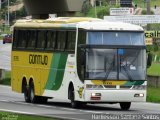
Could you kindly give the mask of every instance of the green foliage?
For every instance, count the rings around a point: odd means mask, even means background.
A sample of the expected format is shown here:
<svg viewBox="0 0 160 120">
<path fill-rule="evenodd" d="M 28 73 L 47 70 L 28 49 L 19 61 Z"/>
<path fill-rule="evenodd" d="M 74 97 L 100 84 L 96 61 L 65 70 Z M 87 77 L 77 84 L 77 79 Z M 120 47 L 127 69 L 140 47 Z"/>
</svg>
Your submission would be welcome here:
<svg viewBox="0 0 160 120">
<path fill-rule="evenodd" d="M 6 71 L 5 74 L 5 79 L 1 80 L 0 79 L 0 84 L 5 85 L 9 85 L 10 87 L 11 83 L 11 72 L 10 71 Z"/>
<path fill-rule="evenodd" d="M 84 17 L 85 15 L 81 12 L 76 12 L 75 17 Z"/>
<path fill-rule="evenodd" d="M 0 84 L 5 85 L 9 85 L 10 87 L 11 83 L 11 79 L 10 78 L 6 78 L 2 80 L 0 80 Z"/>
<path fill-rule="evenodd" d="M 148 45 L 146 49 L 148 50 L 146 51 L 154 51 L 154 46 L 152 45 Z"/>
<path fill-rule="evenodd" d="M 103 18 L 103 16 L 108 15 L 109 15 L 109 6 L 97 6 L 96 8 L 94 7 L 90 7 L 88 11 L 89 12 L 83 13 L 85 12 L 77 12 L 75 16 L 80 17 L 96 17 L 96 13 L 98 18 Z"/>
<path fill-rule="evenodd" d="M 154 62 L 153 61 L 151 67 L 147 69 L 147 75 L 158 76 L 160 76 L 160 63 Z M 154 57 L 153 56 L 153 58 L 154 58 Z"/>
<path fill-rule="evenodd" d="M 146 10 L 142 10 L 142 15 L 146 15 L 147 13 L 147 11 Z"/>
<path fill-rule="evenodd" d="M 159 32 L 160 28 L 160 23 L 152 23 L 154 24 L 149 24 L 150 26 L 150 30 L 158 30 Z"/>
<path fill-rule="evenodd" d="M 98 18 L 102 18 L 103 20 L 103 16 L 108 15 L 109 15 L 109 7 L 107 6 L 101 6 L 103 7 L 98 7 L 97 10 L 97 16 Z"/>
<path fill-rule="evenodd" d="M 154 47 L 154 52 L 157 52 L 159 49 L 158 45 L 153 45 Z"/>
<path fill-rule="evenodd" d="M 147 102 L 151 102 L 160 103 L 160 93 L 159 95 L 160 88 L 148 87 L 147 90 Z"/>
<path fill-rule="evenodd" d="M 55 118 L 45 117 L 39 116 L 29 115 L 19 114 L 15 113 L 3 112 L 1 110 L 0 115 L 0 120 L 59 120 Z"/>
<path fill-rule="evenodd" d="M 16 11 L 16 16 L 19 17 L 25 17 L 27 14 L 26 9 L 25 11 L 24 5 L 20 10 Z"/>
<path fill-rule="evenodd" d="M 88 0 L 84 1 L 84 2 L 82 6 L 82 13 L 85 15 L 87 15 L 88 12 L 91 7 L 90 1 Z"/>
<path fill-rule="evenodd" d="M 142 9 L 144 10 L 142 10 L 142 15 L 147 15 L 147 10 Z M 152 10 L 150 14 L 153 15 L 154 13 Z"/>
<path fill-rule="evenodd" d="M 27 13 L 24 7 L 20 8 L 22 9 L 12 12 L 10 12 L 10 23 L 12 24 L 14 20 L 18 18 L 24 17 L 28 14 Z M 4 19 L 5 21 L 5 15 L 8 11 L 8 7 L 7 9 L 8 5 L 8 3 L 6 2 L 2 5 L 2 9 L 0 11 L 0 19 Z M 10 6 L 13 5 L 20 3 L 22 3 L 22 1 L 20 0 L 10 0 Z"/>
<path fill-rule="evenodd" d="M 146 0 L 133 0 L 133 3 L 138 5 L 137 6 L 137 7 L 146 8 L 147 4 L 145 1 Z M 151 7 L 154 7 L 155 5 L 160 6 L 160 0 L 150 0 L 150 3 Z"/>
</svg>

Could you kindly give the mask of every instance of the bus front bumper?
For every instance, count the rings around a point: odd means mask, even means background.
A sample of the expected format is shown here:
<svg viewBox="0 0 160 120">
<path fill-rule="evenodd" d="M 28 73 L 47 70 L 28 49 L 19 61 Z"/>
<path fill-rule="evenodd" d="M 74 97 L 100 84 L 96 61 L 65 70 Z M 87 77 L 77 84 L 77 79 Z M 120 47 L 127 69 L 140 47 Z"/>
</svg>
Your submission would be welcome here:
<svg viewBox="0 0 160 120">
<path fill-rule="evenodd" d="M 85 90 L 84 95 L 84 101 L 89 102 L 145 102 L 146 100 L 146 90 Z"/>
</svg>

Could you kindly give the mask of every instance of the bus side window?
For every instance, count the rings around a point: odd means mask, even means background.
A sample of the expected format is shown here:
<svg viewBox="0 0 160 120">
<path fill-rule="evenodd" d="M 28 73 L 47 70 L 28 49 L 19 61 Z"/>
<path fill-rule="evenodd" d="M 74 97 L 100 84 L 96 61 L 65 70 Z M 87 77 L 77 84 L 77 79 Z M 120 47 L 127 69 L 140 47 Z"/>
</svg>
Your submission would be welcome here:
<svg viewBox="0 0 160 120">
<path fill-rule="evenodd" d="M 28 32 L 30 32 L 28 39 L 28 41 L 27 48 L 32 49 L 36 48 L 35 47 L 36 40 L 37 36 L 36 35 L 36 31 L 32 30 Z"/>
<path fill-rule="evenodd" d="M 85 51 L 79 47 L 77 47 L 77 69 L 78 75 L 80 79 L 80 80 L 84 81 L 85 77 L 85 62 L 86 58 L 85 55 Z M 87 32 L 83 31 L 80 30 L 78 34 L 78 45 L 83 44 L 87 43 L 86 42 L 86 33 Z"/>
<path fill-rule="evenodd" d="M 19 30 L 18 39 L 18 48 L 25 48 L 26 46 L 27 36 L 27 32 L 25 30 L 21 30 L 20 32 Z"/>
<path fill-rule="evenodd" d="M 56 31 L 48 31 L 47 34 L 47 49 L 52 50 L 55 48 L 56 38 Z"/>
<path fill-rule="evenodd" d="M 56 49 L 59 50 L 64 50 L 65 48 L 66 36 L 66 32 L 64 31 L 58 31 L 57 42 L 57 44 Z"/>
<path fill-rule="evenodd" d="M 13 48 L 16 48 L 17 47 L 18 39 L 18 33 L 19 31 L 18 30 L 14 30 L 13 41 Z"/>
<path fill-rule="evenodd" d="M 78 44 L 86 44 L 86 32 L 80 30 L 78 36 Z"/>
<path fill-rule="evenodd" d="M 38 31 L 38 35 L 37 44 L 37 48 L 44 49 L 45 45 L 46 37 L 46 32 L 44 31 Z"/>
<path fill-rule="evenodd" d="M 70 52 L 70 50 L 74 51 L 75 49 L 76 35 L 76 31 L 70 31 L 68 32 L 67 43 L 67 50 L 69 50 Z"/>
</svg>

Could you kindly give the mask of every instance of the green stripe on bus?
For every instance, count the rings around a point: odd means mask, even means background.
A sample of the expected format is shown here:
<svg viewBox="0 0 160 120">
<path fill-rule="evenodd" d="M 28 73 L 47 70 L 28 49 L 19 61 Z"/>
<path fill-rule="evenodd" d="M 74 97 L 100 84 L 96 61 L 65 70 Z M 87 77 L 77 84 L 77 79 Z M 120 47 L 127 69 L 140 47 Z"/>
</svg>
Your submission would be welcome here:
<svg viewBox="0 0 160 120">
<path fill-rule="evenodd" d="M 45 88 L 51 90 L 58 90 L 60 87 L 61 86 L 64 74 L 66 63 L 68 55 L 69 54 L 63 53 L 55 53 L 52 58 L 52 60 L 50 72 L 49 74 L 47 83 Z"/>
<path fill-rule="evenodd" d="M 143 81 L 128 81 L 123 85 L 126 86 L 139 85 L 141 85 L 145 82 Z"/>
</svg>

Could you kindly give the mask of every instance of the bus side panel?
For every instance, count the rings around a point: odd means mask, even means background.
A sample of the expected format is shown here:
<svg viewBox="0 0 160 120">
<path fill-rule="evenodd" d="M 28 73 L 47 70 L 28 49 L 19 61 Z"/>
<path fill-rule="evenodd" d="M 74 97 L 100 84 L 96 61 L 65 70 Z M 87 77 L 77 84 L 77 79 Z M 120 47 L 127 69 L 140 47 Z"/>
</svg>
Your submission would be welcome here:
<svg viewBox="0 0 160 120">
<path fill-rule="evenodd" d="M 20 92 L 20 90 L 18 90 L 18 70 L 14 67 L 12 66 L 11 80 L 11 82 L 12 90 L 15 91 Z"/>
<path fill-rule="evenodd" d="M 12 55 L 12 59 L 11 57 L 12 61 L 11 59 L 12 64 L 11 79 L 12 90 L 18 92 L 22 92 L 22 88 L 21 90 L 22 86 L 21 88 L 22 83 L 21 80 L 22 82 L 22 77 L 19 76 L 21 76 L 21 72 L 25 69 L 21 69 L 21 65 L 19 63 L 19 55 L 15 52 L 13 50 Z"/>
<path fill-rule="evenodd" d="M 32 79 L 34 83 L 35 90 L 35 94 L 39 96 L 40 96 L 43 94 L 46 82 L 48 79 L 48 77 L 50 69 L 52 54 L 54 53 L 47 53 L 31 52 L 17 51 L 13 51 L 12 54 L 12 72 L 11 70 L 12 78 L 12 87 L 13 91 L 20 92 L 21 92 L 22 88 L 22 81 L 24 77 L 27 81 L 28 86 L 29 85 L 29 81 Z"/>
<path fill-rule="evenodd" d="M 84 97 L 83 99 L 82 93 L 84 88 L 84 84 L 79 79 L 76 72 L 75 56 L 74 54 L 70 54 L 66 55 L 67 54 L 63 54 L 59 55 L 57 54 L 53 56 L 56 57 L 52 62 L 54 63 L 55 61 L 55 64 L 52 64 L 52 65 L 49 78 L 47 82 L 45 91 L 43 95 L 45 96 L 54 97 L 55 99 L 64 100 L 68 101 L 68 94 L 69 84 L 72 82 L 75 90 L 75 99 L 79 101 L 83 101 Z M 59 69 L 59 71 L 54 69 Z M 56 89 L 57 88 L 59 89 Z"/>
<path fill-rule="evenodd" d="M 48 61 L 48 62 L 47 66 L 44 67 L 40 69 L 40 73 L 38 73 L 40 77 L 40 86 L 39 84 L 40 88 L 40 96 L 42 96 L 44 92 L 46 84 L 48 80 L 48 78 L 50 71 L 54 68 L 51 67 L 53 56 L 54 58 L 54 53 L 47 53 Z"/>
<path fill-rule="evenodd" d="M 45 89 L 44 96 L 55 97 L 53 98 L 64 100 L 68 100 L 68 89 L 70 81 L 76 80 L 75 79 L 75 70 L 74 55 L 72 54 L 73 55 L 66 53 L 54 53 L 53 56 L 51 66 L 50 72 L 48 78 Z"/>
</svg>

